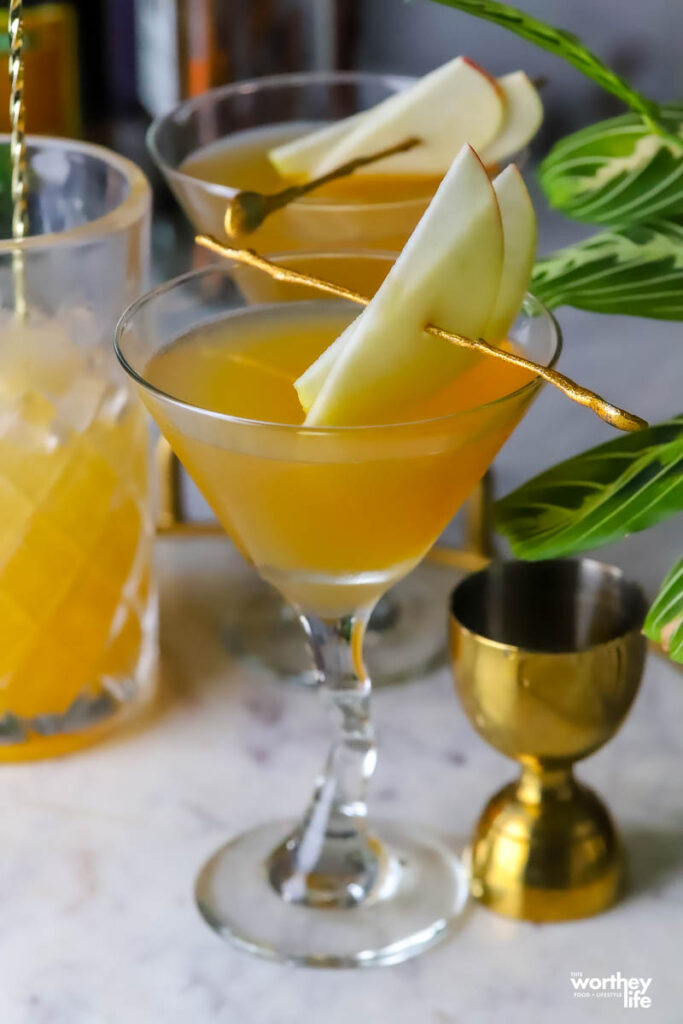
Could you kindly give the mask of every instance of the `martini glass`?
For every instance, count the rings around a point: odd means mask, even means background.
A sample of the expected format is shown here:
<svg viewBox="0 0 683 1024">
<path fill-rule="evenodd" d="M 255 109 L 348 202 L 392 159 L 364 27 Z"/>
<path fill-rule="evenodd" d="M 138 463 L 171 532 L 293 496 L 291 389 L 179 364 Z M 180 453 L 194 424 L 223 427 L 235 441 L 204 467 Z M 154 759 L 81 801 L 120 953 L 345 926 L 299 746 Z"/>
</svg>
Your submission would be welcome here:
<svg viewBox="0 0 683 1024">
<path fill-rule="evenodd" d="M 412 77 L 351 71 L 320 71 L 278 75 L 228 84 L 188 100 L 153 123 L 148 134 L 148 147 L 195 230 L 226 240 L 223 223 L 227 205 L 241 187 L 275 192 L 283 183 L 268 180 L 266 148 L 324 122 L 349 117 L 376 104 L 413 83 Z M 432 198 L 439 179 L 426 177 L 413 183 L 405 194 L 388 195 L 382 188 L 334 198 L 311 194 L 268 217 L 258 230 L 240 241 L 266 255 L 292 251 L 401 250 Z M 453 586 L 452 569 L 427 564 L 379 602 L 369 626 L 367 652 L 373 675 L 379 684 L 420 677 L 445 659 L 446 631 L 439 609 Z M 277 594 L 254 579 L 224 622 L 225 638 L 232 653 L 243 659 L 264 662 L 281 677 L 309 682 L 314 678 L 298 621 Z M 199 153 L 217 152 L 216 146 L 241 146 L 240 140 L 260 137 L 262 147 L 229 171 L 217 175 L 217 164 L 209 159 L 202 172 L 188 173 L 187 162 Z M 373 290 L 361 271 L 345 283 L 368 295 Z M 467 508 L 469 518 L 481 524 L 479 491 Z M 475 548 L 484 553 L 467 525 L 463 529 Z"/>
<path fill-rule="evenodd" d="M 261 956 L 325 967 L 396 963 L 411 957 L 446 935 L 464 906 L 468 886 L 460 864 L 443 842 L 413 825 L 367 819 L 366 792 L 377 758 L 370 704 L 371 683 L 363 662 L 363 637 L 372 608 L 381 595 L 420 561 L 517 423 L 541 385 L 536 377 L 496 400 L 447 417 L 393 425 L 323 428 L 235 417 L 189 400 L 183 380 L 172 392 L 161 390 L 155 369 L 180 339 L 214 337 L 218 326 L 227 345 L 240 316 L 286 318 L 297 301 L 303 309 L 325 315 L 331 301 L 307 287 L 265 280 L 262 288 L 251 269 L 226 262 L 166 283 L 133 304 L 118 323 L 115 345 L 121 363 L 140 390 L 143 401 L 233 539 L 257 569 L 294 606 L 308 637 L 320 690 L 335 730 L 330 751 L 302 820 L 268 822 L 234 838 L 208 861 L 197 880 L 196 897 L 203 917 L 220 935 Z M 555 362 L 561 345 L 554 320 L 531 296 L 510 335 L 521 351 L 546 365 Z M 356 254 L 306 256 L 307 268 L 335 281 L 335 265 L 378 257 Z M 194 376 L 203 352 L 200 344 L 187 365 Z M 280 257 L 283 263 L 300 267 L 300 260 Z M 349 321 L 358 307 L 348 307 Z"/>
<path fill-rule="evenodd" d="M 269 181 L 267 149 L 325 122 L 346 118 L 371 107 L 414 82 L 410 77 L 350 71 L 333 71 L 276 75 L 234 83 L 205 92 L 187 101 L 152 123 L 148 132 L 148 147 L 195 230 L 227 240 L 223 224 L 226 208 L 238 190 L 248 187 L 273 192 L 285 184 L 272 172 Z M 258 230 L 240 240 L 264 254 L 293 251 L 320 251 L 322 244 L 331 251 L 366 249 L 400 251 L 430 201 L 439 180 L 426 177 L 398 200 L 378 193 L 340 198 L 310 194 L 268 217 Z M 226 142 L 230 142 L 228 172 L 219 173 L 219 163 L 210 159 L 203 168 L 195 163 L 197 154 L 213 152 Z M 187 161 L 192 159 L 197 169 L 190 174 Z M 252 150 L 245 148 L 251 138 L 257 141 Z M 235 154 L 243 153 L 235 167 Z"/>
</svg>

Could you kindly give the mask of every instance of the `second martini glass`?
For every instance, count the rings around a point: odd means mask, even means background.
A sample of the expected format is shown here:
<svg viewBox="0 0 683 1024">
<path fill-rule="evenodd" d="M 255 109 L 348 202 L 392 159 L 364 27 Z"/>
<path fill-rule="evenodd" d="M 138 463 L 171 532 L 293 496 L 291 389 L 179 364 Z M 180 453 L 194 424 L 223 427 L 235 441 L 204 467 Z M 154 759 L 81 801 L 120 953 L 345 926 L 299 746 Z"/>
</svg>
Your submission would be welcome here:
<svg viewBox="0 0 683 1024">
<path fill-rule="evenodd" d="M 509 392 L 441 418 L 391 425 L 310 429 L 297 420 L 292 382 L 311 357 L 303 342 L 319 329 L 323 348 L 340 329 L 340 314 L 351 320 L 358 308 L 325 299 L 307 287 L 260 279 L 251 269 L 228 263 L 174 280 L 137 301 L 124 315 L 117 330 L 117 353 L 157 422 L 238 547 L 297 610 L 311 646 L 318 683 L 333 720 L 333 743 L 302 820 L 269 822 L 237 837 L 212 856 L 199 877 L 196 896 L 203 916 L 221 935 L 260 955 L 320 966 L 348 966 L 400 962 L 443 937 L 463 906 L 467 887 L 458 863 L 443 843 L 415 827 L 367 820 L 366 789 L 376 764 L 375 735 L 370 713 L 371 684 L 363 662 L 363 636 L 375 601 L 422 559 L 523 414 L 541 383 L 528 375 Z M 538 302 L 529 297 L 510 335 L 523 354 L 546 365 L 557 359 L 560 342 L 554 321 Z M 220 407 L 228 391 L 231 403 L 244 402 L 246 373 L 257 373 L 260 417 L 230 414 Z M 306 256 L 308 269 L 335 281 L 334 263 L 377 259 L 372 254 Z M 245 348 L 244 337 L 268 342 Z"/>
<path fill-rule="evenodd" d="M 267 149 L 323 123 L 351 116 L 410 86 L 416 80 L 405 76 L 348 71 L 323 71 L 271 76 L 228 84 L 186 101 L 153 123 L 148 134 L 149 149 L 195 230 L 225 239 L 223 224 L 226 207 L 240 188 L 274 192 L 284 186 L 268 162 Z M 346 179 L 353 188 L 322 195 L 314 193 L 267 218 L 256 232 L 240 240 L 266 255 L 292 251 L 307 252 L 357 250 L 400 251 L 425 210 L 440 179 L 386 175 L 369 187 L 365 178 Z M 419 677 L 439 664 L 445 655 L 446 632 L 438 608 L 452 587 L 452 573 L 427 564 L 378 604 L 368 630 L 368 660 L 379 683 Z M 232 652 L 243 658 L 265 662 L 281 676 L 309 681 L 313 678 L 298 623 L 275 594 L 266 587 L 251 587 L 226 620 L 226 638 Z M 369 295 L 374 291 L 366 263 L 354 269 L 348 262 L 343 283 Z M 480 523 L 479 491 L 467 508 Z"/>
<path fill-rule="evenodd" d="M 415 81 L 409 77 L 357 72 L 333 71 L 278 75 L 234 83 L 211 90 L 185 102 L 153 123 L 148 134 L 148 147 L 195 230 L 226 240 L 223 224 L 227 205 L 241 188 L 275 193 L 286 184 L 269 164 L 268 149 L 325 123 L 345 118 L 373 106 Z M 293 251 L 320 251 L 321 245 L 335 251 L 363 248 L 399 252 L 422 215 L 439 183 L 437 178 L 421 176 L 404 181 L 401 175 L 392 186 L 392 176 L 384 176 L 374 188 L 358 186 L 368 179 L 345 179 L 354 189 L 344 194 L 312 193 L 268 217 L 259 229 L 239 240 L 265 254 Z"/>
</svg>

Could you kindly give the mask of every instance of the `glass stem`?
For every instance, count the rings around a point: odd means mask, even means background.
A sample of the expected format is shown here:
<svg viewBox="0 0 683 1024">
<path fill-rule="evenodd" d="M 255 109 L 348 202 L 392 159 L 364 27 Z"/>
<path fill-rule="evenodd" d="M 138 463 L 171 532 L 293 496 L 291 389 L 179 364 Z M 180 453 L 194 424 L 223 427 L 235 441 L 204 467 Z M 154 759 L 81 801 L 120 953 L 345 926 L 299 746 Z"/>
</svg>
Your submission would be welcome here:
<svg viewBox="0 0 683 1024">
<path fill-rule="evenodd" d="M 375 731 L 370 716 L 371 684 L 363 663 L 362 644 L 372 606 L 353 615 L 333 621 L 302 614 L 301 619 L 309 639 L 319 676 L 320 689 L 333 721 L 334 737 L 325 767 L 317 782 L 313 797 L 301 823 L 270 857 L 269 874 L 271 883 L 286 900 L 310 905 L 349 906 L 365 901 L 382 881 L 387 865 L 379 843 L 366 833 L 366 789 L 376 765 Z"/>
</svg>

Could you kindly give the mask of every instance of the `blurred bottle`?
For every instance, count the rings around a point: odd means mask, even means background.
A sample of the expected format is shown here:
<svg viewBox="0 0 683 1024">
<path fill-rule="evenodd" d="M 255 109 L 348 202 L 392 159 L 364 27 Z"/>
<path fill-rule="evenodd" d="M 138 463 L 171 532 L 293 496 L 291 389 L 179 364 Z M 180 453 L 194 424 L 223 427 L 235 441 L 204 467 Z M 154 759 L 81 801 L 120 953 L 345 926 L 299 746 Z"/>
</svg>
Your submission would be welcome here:
<svg viewBox="0 0 683 1024">
<path fill-rule="evenodd" d="M 27 129 L 30 133 L 75 136 L 81 133 L 82 117 L 79 77 L 78 44 L 78 14 L 75 3 L 42 3 L 24 0 L 24 34 L 26 115 Z M 9 50 L 7 32 L 8 10 L 0 7 L 0 52 L 4 59 L 0 65 L 0 132 L 9 131 L 9 77 L 6 68 Z"/>
<path fill-rule="evenodd" d="M 219 0 L 135 0 L 138 96 L 148 113 L 157 116 L 169 110 L 183 99 L 228 81 L 290 71 L 345 67 L 344 51 L 355 24 L 356 0 L 244 0 L 237 4 Z"/>
</svg>

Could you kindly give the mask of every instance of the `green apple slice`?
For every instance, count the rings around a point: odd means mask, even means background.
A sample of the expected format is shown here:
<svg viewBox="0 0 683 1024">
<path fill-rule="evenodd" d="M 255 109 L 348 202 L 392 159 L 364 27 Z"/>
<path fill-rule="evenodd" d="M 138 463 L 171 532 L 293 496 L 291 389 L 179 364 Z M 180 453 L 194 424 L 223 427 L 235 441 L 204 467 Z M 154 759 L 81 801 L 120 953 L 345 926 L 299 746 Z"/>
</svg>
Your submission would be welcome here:
<svg viewBox="0 0 683 1024">
<path fill-rule="evenodd" d="M 483 334 L 486 340 L 494 342 L 504 339 L 520 309 L 529 284 L 535 259 L 537 238 L 536 218 L 532 203 L 521 175 L 516 165 L 511 164 L 497 176 L 493 183 L 502 219 L 504 240 L 503 264 L 499 288 L 494 307 Z"/>
<path fill-rule="evenodd" d="M 334 364 L 350 341 L 354 330 L 360 318 L 356 318 L 335 341 L 326 348 L 311 366 L 296 380 L 295 385 L 299 400 L 304 411 L 309 412 Z"/>
<path fill-rule="evenodd" d="M 356 174 L 381 172 L 444 175 L 462 144 L 469 143 L 477 150 L 489 145 L 496 137 L 502 125 L 505 113 L 502 92 L 494 79 L 467 58 L 458 57 L 424 76 L 404 90 L 391 96 L 372 108 L 270 151 L 269 158 L 282 176 L 304 177 L 308 180 L 324 174 L 359 156 L 364 156 L 391 146 L 411 137 L 420 137 L 421 144 L 410 150 L 356 170 Z"/>
<path fill-rule="evenodd" d="M 325 125 L 270 150 L 267 156 L 281 177 L 299 182 L 305 182 L 316 176 L 313 169 L 319 165 L 330 149 L 335 146 L 367 115 L 368 111 L 362 111 L 354 115 Z"/>
<path fill-rule="evenodd" d="M 543 107 L 538 93 L 532 82 L 523 71 L 515 71 L 496 80 L 503 93 L 505 108 L 505 116 L 499 133 L 480 153 L 480 157 L 487 166 L 499 163 L 520 151 L 535 135 L 543 119 Z"/>
<path fill-rule="evenodd" d="M 503 260 L 503 228 L 497 198 L 484 167 L 471 146 L 464 146 L 440 185 L 433 200 L 370 304 L 345 332 L 348 337 L 314 401 L 305 421 L 307 425 L 323 426 L 386 423 L 410 419 L 412 409 L 478 358 L 447 342 L 424 333 L 422 327 L 430 321 L 470 337 L 480 336 L 490 318 L 498 292 Z"/>
<path fill-rule="evenodd" d="M 504 244 L 502 269 L 498 291 L 492 311 L 481 336 L 492 342 L 504 339 L 520 308 L 531 277 L 536 251 L 537 233 L 535 212 L 521 174 L 515 165 L 510 165 L 492 182 L 502 218 Z M 351 339 L 358 320 L 356 320 L 321 355 L 295 383 L 303 409 L 309 412 L 334 364 Z"/>
</svg>

